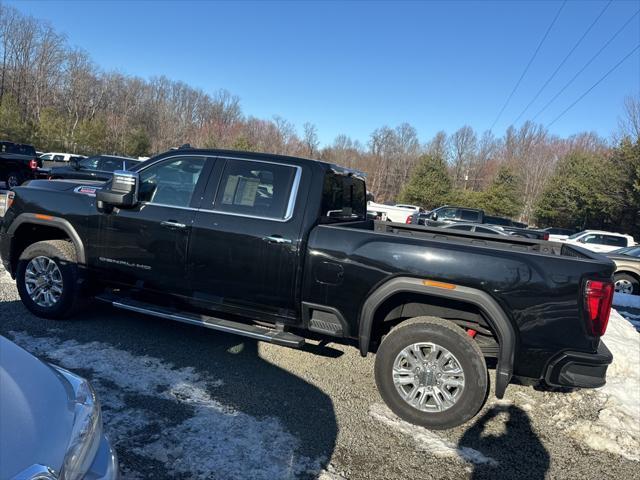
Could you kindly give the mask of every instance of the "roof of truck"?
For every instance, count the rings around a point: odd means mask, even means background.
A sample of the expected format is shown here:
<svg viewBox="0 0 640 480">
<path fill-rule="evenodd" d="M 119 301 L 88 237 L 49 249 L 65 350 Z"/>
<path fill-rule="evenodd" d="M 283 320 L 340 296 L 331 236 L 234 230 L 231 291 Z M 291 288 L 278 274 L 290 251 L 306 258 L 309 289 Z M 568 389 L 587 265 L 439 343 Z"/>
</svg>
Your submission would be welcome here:
<svg viewBox="0 0 640 480">
<path fill-rule="evenodd" d="M 366 173 L 354 169 L 350 169 L 339 165 L 319 160 L 307 158 L 278 154 L 236 150 L 192 148 L 194 147 L 183 146 L 179 148 L 173 149 L 153 157 L 146 161 L 152 161 L 157 157 L 178 152 L 182 154 L 188 153 L 199 154 L 204 154 L 214 156 L 233 157 L 269 161 L 283 161 L 294 165 L 298 164 L 303 165 L 322 165 L 324 168 L 333 170 L 337 173 L 346 174 L 351 174 L 362 178 L 366 177 Z"/>
</svg>

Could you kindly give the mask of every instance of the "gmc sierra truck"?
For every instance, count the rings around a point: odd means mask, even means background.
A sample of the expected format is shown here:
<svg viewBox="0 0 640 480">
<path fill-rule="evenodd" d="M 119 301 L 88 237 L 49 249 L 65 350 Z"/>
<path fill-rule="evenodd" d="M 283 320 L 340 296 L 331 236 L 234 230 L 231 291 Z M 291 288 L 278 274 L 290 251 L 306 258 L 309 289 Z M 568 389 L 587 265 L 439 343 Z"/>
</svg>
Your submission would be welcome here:
<svg viewBox="0 0 640 480">
<path fill-rule="evenodd" d="M 137 165 L 133 171 L 116 171 L 107 183 L 64 180 L 35 180 L 16 188 L 0 231 L 0 252 L 5 269 L 14 277 L 23 303 L 36 316 L 59 319 L 71 316 L 88 297 L 120 308 L 291 347 L 303 347 L 306 336 L 357 345 L 362 356 L 375 352 L 375 380 L 383 399 L 396 414 L 407 421 L 434 429 L 450 428 L 472 419 L 485 403 L 489 390 L 488 366 L 496 369 L 494 393 L 501 399 L 511 380 L 537 385 L 593 388 L 602 386 L 612 356 L 601 340 L 607 326 L 613 291 L 613 263 L 603 256 L 566 244 L 368 220 L 364 176 L 358 172 L 318 161 L 265 154 L 188 148 L 167 152 Z"/>
</svg>

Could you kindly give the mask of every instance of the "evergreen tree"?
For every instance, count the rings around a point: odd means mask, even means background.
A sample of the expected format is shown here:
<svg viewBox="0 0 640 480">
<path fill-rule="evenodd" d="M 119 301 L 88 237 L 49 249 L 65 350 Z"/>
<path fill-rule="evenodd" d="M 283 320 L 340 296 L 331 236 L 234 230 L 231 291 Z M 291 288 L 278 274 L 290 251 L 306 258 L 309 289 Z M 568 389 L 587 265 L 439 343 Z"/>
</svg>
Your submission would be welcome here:
<svg viewBox="0 0 640 480">
<path fill-rule="evenodd" d="M 417 166 L 412 173 L 408 182 L 400 193 L 400 202 L 419 205 L 427 209 L 433 209 L 445 204 L 450 200 L 451 192 L 451 180 L 447 171 L 447 167 L 444 160 L 439 156 L 431 154 L 426 154 L 421 157 Z"/>
<path fill-rule="evenodd" d="M 499 169 L 496 177 L 486 191 L 482 192 L 479 196 L 479 202 L 481 206 L 487 214 L 511 218 L 515 218 L 522 212 L 523 204 L 522 186 L 520 180 L 510 167 L 504 166 Z"/>
<path fill-rule="evenodd" d="M 581 152 L 573 152 L 562 159 L 535 207 L 535 215 L 540 226 L 550 225 L 569 228 L 577 227 L 584 228 L 617 228 L 611 220 L 620 217 L 622 204 L 620 197 L 623 180 L 621 172 L 615 168 L 613 162 L 603 156 Z"/>
</svg>

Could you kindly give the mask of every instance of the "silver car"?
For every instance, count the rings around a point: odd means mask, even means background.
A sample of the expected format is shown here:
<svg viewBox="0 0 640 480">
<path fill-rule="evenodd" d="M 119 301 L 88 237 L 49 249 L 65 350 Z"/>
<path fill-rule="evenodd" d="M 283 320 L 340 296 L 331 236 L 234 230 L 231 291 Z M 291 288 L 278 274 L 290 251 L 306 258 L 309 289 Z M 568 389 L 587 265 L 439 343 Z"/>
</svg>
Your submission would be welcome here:
<svg viewBox="0 0 640 480">
<path fill-rule="evenodd" d="M 41 361 L 0 335 L 0 480 L 110 480 L 118 478 L 118 464 L 116 456 L 102 430 L 101 408 L 94 391 L 86 380 L 68 371 Z"/>
</svg>

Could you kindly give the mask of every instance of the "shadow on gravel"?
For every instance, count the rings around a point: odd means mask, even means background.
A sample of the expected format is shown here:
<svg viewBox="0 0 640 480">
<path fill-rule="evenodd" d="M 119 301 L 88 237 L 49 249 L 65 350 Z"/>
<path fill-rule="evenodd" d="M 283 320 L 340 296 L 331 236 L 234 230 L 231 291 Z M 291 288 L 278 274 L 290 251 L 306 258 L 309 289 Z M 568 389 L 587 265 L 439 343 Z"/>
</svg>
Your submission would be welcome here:
<svg viewBox="0 0 640 480">
<path fill-rule="evenodd" d="M 464 433 L 459 442 L 459 448 L 468 447 L 481 451 L 485 455 L 496 460 L 499 465 L 480 464 L 475 466 L 470 478 L 474 480 L 485 479 L 526 479 L 533 480 L 544 479 L 550 465 L 550 455 L 532 428 L 531 422 L 526 412 L 515 405 L 505 406 L 498 405 L 488 410 Z M 485 433 L 488 423 L 502 414 L 506 415 L 505 431 L 499 435 Z"/>
<path fill-rule="evenodd" d="M 210 390 L 210 394 L 221 404 L 258 419 L 276 418 L 281 424 L 299 443 L 269 453 L 278 464 L 294 460 L 293 456 L 303 456 L 317 461 L 312 471 L 292 473 L 288 478 L 315 478 L 318 471 L 327 467 L 335 446 L 337 434 L 337 424 L 332 401 L 328 395 L 303 379 L 260 358 L 258 341 L 211 331 L 198 327 L 116 310 L 97 304 L 87 311 L 70 320 L 60 322 L 41 319 L 30 315 L 18 301 L 0 303 L 0 334 L 7 336 L 10 331 L 23 331 L 34 337 L 55 337 L 85 344 L 95 341 L 102 342 L 136 356 L 148 355 L 169 363 L 176 368 L 192 368 L 203 375 L 222 381 L 221 385 Z M 131 443 L 123 438 L 123 451 L 118 451 L 122 466 L 133 472 L 144 472 L 147 466 L 154 472 L 154 478 L 178 478 L 161 471 L 156 464 L 145 465 L 145 460 L 131 454 Z M 269 478 L 262 475 L 270 470 L 269 458 L 263 458 L 264 470 L 252 478 Z M 198 472 L 202 478 L 222 478 L 213 470 L 207 477 L 206 472 Z M 237 462 L 241 465 L 244 458 L 225 458 L 221 463 Z M 155 409 L 153 402 L 135 408 Z M 282 347 L 282 355 L 287 355 L 289 349 Z M 117 449 L 118 439 L 113 439 Z"/>
</svg>

